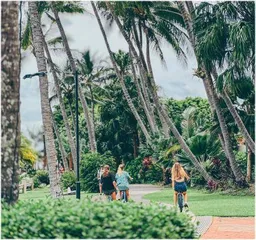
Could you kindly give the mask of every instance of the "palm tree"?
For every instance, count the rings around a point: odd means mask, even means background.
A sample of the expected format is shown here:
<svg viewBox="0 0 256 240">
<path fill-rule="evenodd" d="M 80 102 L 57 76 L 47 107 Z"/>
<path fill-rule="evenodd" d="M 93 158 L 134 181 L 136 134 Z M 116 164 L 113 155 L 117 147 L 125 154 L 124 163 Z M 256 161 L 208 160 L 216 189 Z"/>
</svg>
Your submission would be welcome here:
<svg viewBox="0 0 256 240">
<path fill-rule="evenodd" d="M 62 160 L 64 167 L 65 171 L 68 171 L 69 169 L 67 158 L 67 154 L 63 145 L 62 140 L 60 135 L 59 130 L 56 123 L 54 119 L 54 116 L 51 108 L 51 115 L 53 124 L 53 128 L 56 136 L 57 138 L 59 149 L 61 154 Z M 51 106 L 51 101 L 55 98 L 53 97 L 52 96 L 49 100 Z"/>
<path fill-rule="evenodd" d="M 61 91 L 58 77 L 54 66 L 48 46 L 45 40 L 46 39 L 43 39 L 44 43 L 44 48 L 46 52 L 48 63 L 50 65 L 52 74 L 54 80 L 56 93 L 58 98 L 61 111 L 63 117 L 64 125 L 65 123 L 65 128 L 68 138 L 69 145 L 71 150 L 72 158 L 76 163 L 76 149 L 74 141 L 72 136 L 71 129 L 69 124 L 67 115 Z M 64 157 L 63 162 L 65 162 L 65 158 Z"/>
<path fill-rule="evenodd" d="M 48 164 L 49 169 L 50 187 L 51 193 L 53 197 L 57 197 L 60 192 L 59 180 L 57 177 L 57 170 L 56 166 L 57 160 L 57 156 L 55 147 L 53 131 L 52 126 L 52 122 L 50 105 L 48 97 L 48 81 L 47 76 L 40 76 L 39 78 L 41 98 L 41 103 L 43 122 L 44 131 L 46 142 L 46 148 Z M 44 39 L 43 34 L 41 29 L 40 20 L 37 8 L 36 2 L 29 2 L 29 9 L 31 20 L 32 33 L 38 70 L 38 71 L 43 72 L 47 72 L 46 64 L 43 47 L 44 45 Z"/>
<path fill-rule="evenodd" d="M 210 181 L 215 182 L 215 181 L 206 171 L 203 166 L 199 163 L 197 159 L 191 151 L 186 143 L 178 131 L 173 122 L 169 117 L 166 110 L 162 105 L 160 102 L 158 97 L 155 91 L 152 91 L 152 96 L 156 105 L 157 109 L 159 110 L 165 121 L 182 148 L 190 158 L 193 163 L 199 170 L 208 183 L 208 181 Z M 117 16 L 116 16 L 110 3 L 106 3 L 111 12 L 113 17 L 119 28 L 119 29 L 127 42 L 132 52 L 134 57 L 136 58 L 137 62 L 142 70 L 144 78 L 145 82 L 147 78 L 147 76 L 146 69 L 144 68 L 142 63 L 130 39 L 127 35 L 122 26 Z M 153 87 L 152 85 L 151 83 L 151 87 Z"/>
<path fill-rule="evenodd" d="M 5 200 L 7 203 L 12 204 L 18 200 L 19 194 L 19 159 L 20 137 L 20 97 L 19 93 L 20 83 L 20 53 L 19 30 L 19 7 L 18 2 L 1 2 L 2 27 L 1 28 L 1 54 L 2 58 L 1 71 L 1 125 L 2 132 L 1 141 L 1 198 Z"/>
<path fill-rule="evenodd" d="M 215 90 L 212 80 L 211 75 L 204 62 L 200 58 L 196 49 L 197 45 L 197 40 L 193 31 L 192 25 L 193 25 L 191 14 L 186 10 L 186 6 L 185 2 L 176 2 L 183 16 L 186 26 L 191 44 L 194 50 L 195 54 L 198 64 L 198 70 L 196 74 L 200 77 L 203 81 L 209 102 L 212 108 L 216 111 L 221 129 L 225 146 L 225 152 L 230 163 L 231 168 L 237 182 L 243 184 L 244 184 L 244 177 L 235 159 L 229 134 L 227 126 L 220 106 L 218 97 Z"/>
<path fill-rule="evenodd" d="M 134 115 L 135 119 L 137 120 L 140 127 L 146 139 L 148 144 L 152 146 L 151 139 L 151 138 L 147 130 L 138 113 L 134 105 L 127 89 L 123 78 L 124 77 L 120 70 L 118 69 L 113 53 L 110 48 L 105 32 L 100 19 L 95 5 L 94 2 L 91 1 L 91 6 L 92 4 L 93 9 L 99 25 L 106 45 L 109 53 L 112 64 L 115 70 L 117 76 L 120 82 L 124 95 L 131 110 Z"/>
<path fill-rule="evenodd" d="M 255 153 L 255 144 L 234 106 L 229 96 L 232 92 L 232 86 L 230 86 L 236 82 L 241 81 L 249 74 L 244 73 L 252 63 L 254 58 L 254 28 L 252 27 L 254 24 L 254 10 L 253 5 L 245 3 L 239 4 L 237 8 L 235 3 L 227 2 L 228 3 L 212 4 L 206 3 L 199 5 L 199 6 L 196 12 L 198 17 L 195 20 L 195 29 L 197 32 L 197 38 L 199 43 L 197 48 L 200 58 L 204 59 L 208 67 L 212 73 L 216 81 L 220 86 L 218 89 L 221 97 L 225 102 L 239 129 L 245 138 L 251 150 Z M 228 67 L 222 74 L 218 75 L 215 65 L 217 63 L 222 70 L 223 61 L 227 61 Z M 239 8 L 242 6 L 246 6 L 246 12 L 244 12 Z M 211 40 L 213 35 L 220 40 L 216 41 Z M 207 23 L 202 23 L 202 19 L 206 20 Z M 225 29 L 225 31 L 220 31 L 217 29 Z M 237 15 L 242 15 L 242 17 L 237 17 Z M 241 34 L 243 38 L 240 37 Z"/>
<path fill-rule="evenodd" d="M 84 96 L 82 92 L 81 86 L 79 83 L 79 90 L 78 88 L 79 97 L 81 101 L 86 120 L 89 138 L 90 145 L 91 147 L 91 151 L 97 151 L 97 149 L 95 137 L 94 123 L 92 122 L 91 115 L 89 111 L 88 105 Z M 55 18 L 57 24 L 60 32 L 67 55 L 70 62 L 71 68 L 74 75 L 75 75 L 77 70 L 76 65 L 69 46 L 66 35 L 59 17 L 56 5 L 57 4 L 51 3 L 51 10 L 53 11 Z"/>
</svg>

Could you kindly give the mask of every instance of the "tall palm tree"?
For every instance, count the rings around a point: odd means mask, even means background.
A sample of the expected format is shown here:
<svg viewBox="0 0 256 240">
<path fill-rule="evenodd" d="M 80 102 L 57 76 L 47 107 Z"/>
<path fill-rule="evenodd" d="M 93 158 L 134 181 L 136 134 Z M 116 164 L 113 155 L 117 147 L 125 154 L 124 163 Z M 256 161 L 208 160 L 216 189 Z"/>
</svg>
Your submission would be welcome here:
<svg viewBox="0 0 256 240">
<path fill-rule="evenodd" d="M 147 130 L 138 113 L 134 105 L 126 87 L 125 84 L 123 77 L 124 77 L 119 70 L 115 61 L 113 53 L 110 48 L 107 38 L 98 13 L 95 5 L 94 2 L 91 1 L 91 3 L 101 31 L 104 38 L 105 43 L 110 56 L 111 61 L 118 78 L 120 82 L 124 95 L 131 110 L 134 115 L 135 119 L 137 120 L 140 127 L 149 145 L 152 145 L 151 138 Z"/>
<path fill-rule="evenodd" d="M 230 86 L 236 82 L 241 81 L 248 74 L 244 73 L 252 63 L 254 58 L 254 28 L 252 27 L 254 24 L 254 9 L 251 4 L 244 3 L 238 5 L 239 11 L 235 3 L 228 2 L 226 3 L 212 4 L 206 3 L 199 5 L 197 12 L 197 17 L 195 20 L 195 29 L 197 33 L 197 38 L 199 43 L 197 48 L 200 58 L 204 59 L 208 67 L 211 71 L 215 80 L 222 87 L 218 88 L 221 97 L 225 102 L 239 129 L 245 138 L 251 150 L 255 153 L 255 144 L 239 115 L 230 98 L 231 90 Z M 225 61 L 228 66 L 224 72 L 218 76 L 218 74 L 215 66 L 218 62 L 219 67 L 223 69 L 222 64 Z M 239 8 L 242 6 L 252 6 L 245 9 L 251 14 L 246 14 Z M 216 41 L 211 40 L 213 35 L 220 40 Z M 220 31 L 217 29 L 225 29 L 225 31 Z M 243 17 L 238 17 L 241 13 Z M 243 38 L 240 37 L 241 34 Z"/>
<path fill-rule="evenodd" d="M 164 119 L 166 123 L 179 143 L 182 148 L 190 158 L 193 163 L 198 169 L 206 180 L 208 182 L 210 181 L 215 182 L 215 181 L 207 172 L 202 165 L 202 164 L 199 163 L 197 159 L 191 151 L 186 143 L 178 131 L 174 124 L 172 119 L 170 119 L 165 108 L 162 106 L 156 93 L 156 91 L 152 91 L 152 96 L 157 107 Z M 119 29 L 127 42 L 128 43 L 131 50 L 139 65 L 143 72 L 144 80 L 148 79 L 147 78 L 147 73 L 145 68 L 144 68 L 140 58 L 139 57 L 130 39 L 127 35 L 123 28 L 121 23 L 117 16 L 116 16 L 110 3 L 106 3 L 111 12 L 112 15 L 119 28 Z M 151 85 L 153 88 L 152 84 L 151 82 Z"/>
<path fill-rule="evenodd" d="M 51 114 L 53 125 L 53 127 L 55 134 L 57 138 L 59 149 L 61 154 L 62 160 L 64 167 L 65 171 L 68 171 L 69 169 L 67 158 L 67 154 L 63 145 L 62 140 L 60 136 L 59 130 L 56 123 L 54 119 L 54 116 L 51 108 Z M 54 98 L 50 98 L 49 100 L 51 105 L 51 100 Z"/>
<path fill-rule="evenodd" d="M 194 50 L 195 54 L 198 64 L 199 73 L 197 74 L 203 81 L 207 96 L 210 104 L 212 108 L 216 111 L 221 129 L 225 146 L 225 152 L 230 163 L 231 168 L 237 182 L 243 184 L 244 184 L 244 177 L 242 174 L 241 170 L 236 162 L 232 147 L 228 130 L 219 102 L 212 80 L 210 72 L 207 69 L 204 62 L 200 61 L 200 59 L 196 50 L 197 38 L 196 40 L 195 34 L 192 27 L 193 25 L 191 13 L 186 10 L 186 2 L 176 2 L 183 16 L 185 23 L 187 31 L 188 31 L 189 39 Z"/>
<path fill-rule="evenodd" d="M 50 66 L 52 75 L 54 80 L 56 93 L 58 98 L 60 107 L 64 122 L 69 144 L 71 150 L 72 158 L 73 159 L 75 164 L 74 164 L 76 167 L 76 149 L 74 141 L 72 136 L 71 129 L 70 124 L 69 126 L 68 118 L 65 107 L 61 92 L 59 80 L 56 72 L 54 64 L 52 60 L 51 55 L 46 42 L 45 39 L 43 39 L 44 43 L 44 47 L 47 57 L 48 63 Z M 62 160 L 65 162 L 65 159 Z"/>
<path fill-rule="evenodd" d="M 93 152 L 97 151 L 96 141 L 95 136 L 94 124 L 92 121 L 91 115 L 89 111 L 88 105 L 84 96 L 82 92 L 81 86 L 79 83 L 79 90 L 78 88 L 79 97 L 81 101 L 86 120 L 88 131 L 90 145 Z M 57 5 L 53 3 L 51 3 L 51 9 L 54 14 L 56 22 L 58 26 L 61 36 L 63 40 L 63 44 L 65 48 L 66 53 L 70 62 L 71 68 L 74 75 L 75 75 L 77 70 L 76 65 L 69 46 L 66 35 L 59 17 L 59 15 L 56 7 Z"/>
<path fill-rule="evenodd" d="M 2 58 L 1 63 L 1 125 L 2 132 L 1 137 L 1 198 L 5 200 L 7 203 L 12 204 L 18 200 L 19 194 L 19 159 L 20 137 L 20 95 L 19 91 L 20 87 L 20 58 L 19 25 L 19 3 L 16 1 L 11 1 L 7 2 L 1 2 L 1 13 L 2 17 L 1 34 L 1 54 Z"/>
<path fill-rule="evenodd" d="M 54 136 L 53 134 L 51 112 L 50 105 L 48 97 L 48 79 L 46 75 L 39 77 L 40 88 L 41 98 L 41 103 L 43 123 L 44 131 L 46 142 L 46 148 L 49 171 L 50 185 L 51 195 L 56 198 L 60 192 L 60 187 L 59 180 L 57 177 L 57 170 L 56 165 L 57 161 L 57 157 L 54 140 Z M 38 70 L 38 71 L 43 72 L 47 71 L 45 58 L 44 53 L 44 47 L 43 49 L 44 43 L 43 34 L 41 30 L 40 19 L 37 8 L 36 2 L 29 2 L 29 11 L 31 19 L 32 34 Z"/>
</svg>

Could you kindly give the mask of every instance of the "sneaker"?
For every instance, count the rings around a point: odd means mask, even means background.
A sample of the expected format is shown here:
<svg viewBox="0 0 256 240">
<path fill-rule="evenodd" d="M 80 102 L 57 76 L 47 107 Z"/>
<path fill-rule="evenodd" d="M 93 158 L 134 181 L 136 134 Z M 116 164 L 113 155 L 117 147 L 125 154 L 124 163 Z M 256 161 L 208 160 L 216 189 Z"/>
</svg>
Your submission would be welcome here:
<svg viewBox="0 0 256 240">
<path fill-rule="evenodd" d="M 185 201 L 184 206 L 184 207 L 188 208 L 188 205 Z"/>
</svg>

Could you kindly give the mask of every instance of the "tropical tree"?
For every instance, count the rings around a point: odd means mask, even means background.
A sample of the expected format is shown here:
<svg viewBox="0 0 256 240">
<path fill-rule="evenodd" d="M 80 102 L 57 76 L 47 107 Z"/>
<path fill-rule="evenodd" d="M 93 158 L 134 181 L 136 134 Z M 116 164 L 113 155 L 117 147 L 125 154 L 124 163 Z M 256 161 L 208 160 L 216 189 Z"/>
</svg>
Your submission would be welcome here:
<svg viewBox="0 0 256 240">
<path fill-rule="evenodd" d="M 48 95 L 48 80 L 47 75 L 39 77 L 40 88 L 41 98 L 41 103 L 43 123 L 44 131 L 46 142 L 46 148 L 47 156 L 49 171 L 50 184 L 51 194 L 53 197 L 57 197 L 59 195 L 60 191 L 59 179 L 57 177 L 57 170 L 56 165 L 57 161 L 57 157 L 54 140 L 52 125 L 51 110 Z M 38 70 L 40 72 L 47 72 L 46 63 L 44 53 L 44 38 L 41 27 L 40 23 L 40 19 L 37 8 L 36 2 L 29 2 L 29 9 L 31 20 L 32 33 Z"/>
<path fill-rule="evenodd" d="M 203 80 L 204 85 L 208 99 L 212 109 L 216 112 L 221 129 L 221 131 L 223 138 L 223 145 L 225 149 L 225 152 L 230 163 L 231 168 L 237 182 L 244 186 L 244 177 L 235 159 L 235 155 L 234 155 L 230 138 L 227 125 L 224 118 L 222 110 L 220 106 L 220 102 L 218 97 L 212 80 L 211 73 L 207 67 L 204 61 L 201 60 L 199 55 L 197 51 L 198 41 L 195 34 L 193 27 L 193 20 L 192 22 L 194 12 L 188 12 L 188 9 L 192 10 L 191 5 L 187 8 L 188 2 L 176 2 L 183 16 L 185 23 L 186 27 L 192 47 L 194 50 L 195 54 L 198 64 L 198 69 L 194 74 Z"/>
<path fill-rule="evenodd" d="M 7 203 L 12 204 L 18 200 L 19 192 L 19 159 L 20 137 L 20 96 L 19 92 L 20 86 L 20 59 L 21 61 L 20 53 L 19 30 L 19 3 L 16 1 L 8 1 L 4 2 L 1 2 L 1 14 L 2 18 L 1 35 L 1 70 L 1 128 L 2 132 L 1 137 L 1 198 L 5 200 Z"/>
<path fill-rule="evenodd" d="M 177 139 L 181 146 L 184 150 L 189 156 L 194 165 L 197 167 L 206 180 L 206 181 L 210 181 L 215 182 L 212 178 L 198 161 L 191 151 L 182 137 L 179 133 L 172 121 L 169 117 L 166 111 L 160 103 L 160 102 L 157 95 L 153 93 L 154 103 L 155 101 L 157 107 L 160 111 L 175 137 Z M 143 73 L 144 80 L 144 82 L 147 75 L 146 70 L 143 66 L 141 60 L 138 55 L 134 48 L 134 47 L 130 39 L 125 32 L 117 16 L 116 16 L 110 3 L 106 3 L 111 12 L 111 13 L 121 32 L 127 42 Z M 124 87 L 122 76 L 119 72 L 114 59 L 108 42 L 106 36 L 105 32 L 102 25 L 96 8 L 94 3 L 92 1 L 91 3 L 92 5 L 102 33 L 109 53 L 112 63 L 119 78 L 121 82 L 121 86 Z M 141 123 L 136 115 L 135 109 L 131 106 L 131 110 L 135 113 L 135 117 L 138 122 L 138 124 L 142 127 Z M 142 128 L 142 130 L 145 134 L 145 129 Z M 149 136 L 145 135 L 146 137 L 147 141 Z"/>
<path fill-rule="evenodd" d="M 23 135 L 21 135 L 20 155 L 20 167 L 21 169 L 26 171 L 34 165 L 38 158 L 38 153 L 32 146 L 32 142 Z"/>
<path fill-rule="evenodd" d="M 123 73 L 119 70 L 108 42 L 105 31 L 103 27 L 98 13 L 95 5 L 94 2 L 91 2 L 92 6 L 102 33 L 109 55 L 116 74 L 117 75 L 121 85 L 124 95 L 133 114 L 142 130 L 143 133 L 149 145 L 151 145 L 151 138 L 149 133 L 141 119 L 131 99 L 125 84 L 124 79 Z"/>
<path fill-rule="evenodd" d="M 73 75 L 74 75 L 74 77 L 77 72 L 77 68 L 69 46 L 67 38 L 61 22 L 58 13 L 60 10 L 61 3 L 51 3 L 51 9 L 54 14 L 56 22 L 58 26 L 63 42 L 64 47 L 69 60 Z M 94 124 L 92 120 L 88 105 L 82 91 L 81 85 L 79 82 L 79 87 L 78 92 L 83 108 L 87 125 L 88 132 L 91 151 L 97 151 L 96 141 L 95 136 Z"/>
<path fill-rule="evenodd" d="M 230 95 L 234 95 L 236 88 L 237 82 L 250 82 L 253 88 L 253 84 L 249 77 L 253 75 L 254 69 L 252 65 L 255 53 L 254 48 L 255 37 L 254 36 L 254 19 L 255 11 L 253 3 L 241 3 L 225 2 L 227 3 L 211 4 L 207 3 L 201 4 L 196 9 L 195 30 L 197 35 L 198 43 L 197 50 L 200 58 L 204 60 L 209 71 L 211 71 L 216 81 L 220 95 L 225 102 L 237 125 L 247 142 L 251 150 L 254 152 L 255 144 L 231 100 Z M 217 67 L 224 72 L 218 75 L 217 71 L 215 69 Z M 225 61 L 228 66 L 226 67 L 222 66 Z M 252 74 L 248 73 L 248 68 L 252 70 Z"/>
</svg>

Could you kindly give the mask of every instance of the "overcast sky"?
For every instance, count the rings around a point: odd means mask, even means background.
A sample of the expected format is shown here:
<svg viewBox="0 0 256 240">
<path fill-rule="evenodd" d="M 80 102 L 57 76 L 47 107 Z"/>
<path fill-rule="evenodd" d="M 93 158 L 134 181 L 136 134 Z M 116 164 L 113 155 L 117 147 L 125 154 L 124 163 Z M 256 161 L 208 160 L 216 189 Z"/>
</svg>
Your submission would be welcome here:
<svg viewBox="0 0 256 240">
<path fill-rule="evenodd" d="M 178 60 L 172 50 L 167 44 L 163 44 L 162 50 L 166 61 L 166 67 L 163 67 L 159 59 L 156 55 L 152 54 L 152 65 L 156 82 L 160 88 L 159 93 L 161 96 L 170 97 L 177 99 L 183 99 L 189 96 L 193 97 L 197 96 L 206 98 L 206 96 L 203 84 L 198 78 L 193 76 L 193 71 L 196 67 L 196 62 L 193 56 L 189 57 L 187 66 Z M 68 36 L 71 48 L 81 51 L 88 49 L 100 59 L 104 59 L 108 58 L 108 53 L 96 19 L 93 15 L 89 4 L 88 11 L 92 14 L 74 15 L 64 14 L 66 15 L 59 15 Z M 25 80 L 21 79 L 21 131 L 28 137 L 27 130 L 28 129 L 35 131 L 42 126 L 42 121 L 40 99 L 39 82 L 38 77 L 33 77 L 35 78 Z M 120 49 L 127 51 L 128 49 L 127 44 L 115 26 L 111 31 L 107 31 L 109 41 L 112 51 L 116 51 Z M 26 74 L 37 72 L 36 62 L 34 57 L 26 52 L 26 56 L 22 61 L 21 74 L 21 78 Z M 66 57 L 64 53 L 53 54 L 54 61 L 58 64 L 63 65 L 66 59 Z M 48 37 L 55 36 L 59 33 L 57 27 L 53 27 Z M 49 83 L 49 88 L 53 89 L 53 84 Z"/>
</svg>

